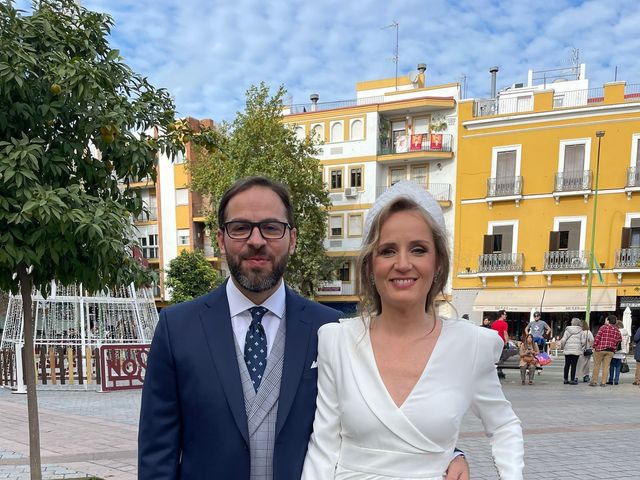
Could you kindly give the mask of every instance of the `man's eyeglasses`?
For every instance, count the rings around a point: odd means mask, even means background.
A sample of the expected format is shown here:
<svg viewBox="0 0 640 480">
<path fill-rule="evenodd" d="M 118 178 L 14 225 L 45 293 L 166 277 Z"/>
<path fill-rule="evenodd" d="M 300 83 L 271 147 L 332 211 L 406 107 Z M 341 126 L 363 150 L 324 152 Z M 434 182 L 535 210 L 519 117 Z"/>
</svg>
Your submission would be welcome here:
<svg viewBox="0 0 640 480">
<path fill-rule="evenodd" d="M 231 221 L 223 224 L 223 227 L 229 237 L 233 239 L 244 240 L 248 239 L 252 234 L 254 228 L 257 227 L 262 237 L 267 240 L 283 239 L 287 229 L 292 227 L 288 223 L 276 221 L 251 222 L 239 221 Z"/>
</svg>

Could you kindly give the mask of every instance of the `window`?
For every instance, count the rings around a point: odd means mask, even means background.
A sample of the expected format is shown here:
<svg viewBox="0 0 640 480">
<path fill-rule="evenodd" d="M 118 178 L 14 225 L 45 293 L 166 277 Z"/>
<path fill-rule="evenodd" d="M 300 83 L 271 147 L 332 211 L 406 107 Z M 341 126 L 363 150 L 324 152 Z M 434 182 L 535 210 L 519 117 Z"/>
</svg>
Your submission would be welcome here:
<svg viewBox="0 0 640 480">
<path fill-rule="evenodd" d="M 561 221 L 558 225 L 559 236 L 558 243 L 558 250 L 566 250 L 577 251 L 582 249 L 580 245 L 582 222 L 578 221 Z"/>
<path fill-rule="evenodd" d="M 186 163 L 186 157 L 184 153 L 185 152 L 178 152 L 174 158 L 174 163 L 175 165 L 182 164 Z"/>
<path fill-rule="evenodd" d="M 406 126 L 405 121 L 393 121 L 392 124 L 392 136 L 394 148 L 394 152 L 407 152 Z"/>
<path fill-rule="evenodd" d="M 300 141 L 304 141 L 305 137 L 305 132 L 304 127 L 300 126 L 297 126 L 294 131 L 296 138 Z"/>
<path fill-rule="evenodd" d="M 417 118 L 413 120 L 412 133 L 413 134 L 427 134 L 429 130 L 429 119 L 427 118 Z"/>
<path fill-rule="evenodd" d="M 390 168 L 389 173 L 389 180 L 390 186 L 392 186 L 396 183 L 402 180 L 406 179 L 406 171 L 404 167 L 400 167 L 402 168 Z"/>
<path fill-rule="evenodd" d="M 630 219 L 630 243 L 629 247 L 636 248 L 640 247 L 640 217 Z"/>
<path fill-rule="evenodd" d="M 330 141 L 333 142 L 341 142 L 344 140 L 343 131 L 343 126 L 342 122 L 335 122 L 331 124 L 330 137 Z"/>
<path fill-rule="evenodd" d="M 338 190 L 343 188 L 343 173 L 342 169 L 336 169 L 330 171 L 330 190 Z"/>
<path fill-rule="evenodd" d="M 360 212 L 356 214 L 348 214 L 348 237 L 361 237 L 363 230 L 363 216 Z"/>
<path fill-rule="evenodd" d="M 324 139 L 324 132 L 322 124 L 317 124 L 311 127 L 311 137 L 314 142 L 318 143 L 323 141 Z"/>
<path fill-rule="evenodd" d="M 352 121 L 351 126 L 351 134 L 350 136 L 351 140 L 360 140 L 364 139 L 364 124 L 362 120 L 357 119 Z"/>
<path fill-rule="evenodd" d="M 337 276 L 338 280 L 345 282 L 350 282 L 350 262 L 344 262 L 337 271 Z"/>
<path fill-rule="evenodd" d="M 428 182 L 428 165 L 415 165 L 417 166 L 412 166 L 411 171 L 411 178 L 414 182 L 426 187 Z"/>
<path fill-rule="evenodd" d="M 352 167 L 349 169 L 350 181 L 350 186 L 357 188 L 362 188 L 363 184 L 363 180 L 362 176 L 363 172 L 363 167 Z"/>
<path fill-rule="evenodd" d="M 188 205 L 188 189 L 184 188 L 179 188 L 181 189 L 176 189 L 175 196 L 176 194 L 176 205 Z"/>
<path fill-rule="evenodd" d="M 586 173 L 589 169 L 590 150 L 591 140 L 588 138 L 584 139 L 564 140 L 560 142 L 560 158 L 558 171 L 562 175 L 558 175 L 556 179 L 556 191 L 568 191 L 585 190 L 590 188 L 590 175 Z"/>
<path fill-rule="evenodd" d="M 533 97 L 527 96 L 518 96 L 517 99 L 517 112 L 523 112 L 531 110 L 532 98 Z"/>
<path fill-rule="evenodd" d="M 178 241 L 178 246 L 184 246 L 189 245 L 190 241 L 190 233 L 189 229 L 180 229 L 177 231 Z"/>
<path fill-rule="evenodd" d="M 522 193 L 521 184 L 519 180 L 521 161 L 521 145 L 512 145 L 508 146 L 493 147 L 492 156 L 491 179 L 487 193 L 489 197 L 501 196 L 518 195 Z"/>
<path fill-rule="evenodd" d="M 502 243 L 503 236 L 500 234 L 494 234 L 493 237 L 493 252 L 491 253 L 501 253 L 503 250 L 503 241 Z"/>
<path fill-rule="evenodd" d="M 329 223 L 330 229 L 329 236 L 332 237 L 343 237 L 343 215 L 338 216 L 329 216 Z"/>
</svg>

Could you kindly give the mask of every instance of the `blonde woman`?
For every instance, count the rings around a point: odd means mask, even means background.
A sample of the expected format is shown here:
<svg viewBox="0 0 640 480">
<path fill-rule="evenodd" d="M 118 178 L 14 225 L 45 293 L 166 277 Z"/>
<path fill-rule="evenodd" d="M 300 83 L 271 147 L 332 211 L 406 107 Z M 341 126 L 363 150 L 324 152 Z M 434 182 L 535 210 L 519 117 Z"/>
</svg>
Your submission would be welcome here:
<svg viewBox="0 0 640 480">
<path fill-rule="evenodd" d="M 534 339 L 533 335 L 529 333 L 525 335 L 525 337 L 519 345 L 519 349 L 520 363 L 519 361 L 522 385 L 526 384 L 525 377 L 528 372 L 528 381 L 529 385 L 533 385 L 533 380 L 537 364 L 538 364 L 537 360 L 535 356 L 540 352 L 539 348 Z"/>
<path fill-rule="evenodd" d="M 359 264 L 361 294 L 360 317 L 321 327 L 319 334 L 317 412 L 303 472 L 302 480 L 371 480 L 386 479 L 442 480 L 453 455 L 463 416 L 470 409 L 481 418 L 492 447 L 493 459 L 502 480 L 519 480 L 523 478 L 523 440 L 520 422 L 503 394 L 494 366 L 502 351 L 502 340 L 490 330 L 476 327 L 466 321 L 441 319 L 436 313 L 435 302 L 446 284 L 450 266 L 444 220 L 439 204 L 421 186 L 403 180 L 379 197 L 368 214 Z"/>
</svg>

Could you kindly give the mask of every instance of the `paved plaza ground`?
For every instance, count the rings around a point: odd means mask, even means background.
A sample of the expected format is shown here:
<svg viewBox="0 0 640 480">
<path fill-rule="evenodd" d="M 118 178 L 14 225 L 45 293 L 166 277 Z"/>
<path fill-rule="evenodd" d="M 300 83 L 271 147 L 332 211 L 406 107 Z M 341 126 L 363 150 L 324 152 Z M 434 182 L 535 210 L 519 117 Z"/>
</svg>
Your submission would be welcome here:
<svg viewBox="0 0 640 480">
<path fill-rule="evenodd" d="M 561 358 L 538 375 L 534 386 L 521 386 L 518 371 L 507 371 L 507 378 L 503 382 L 504 391 L 522 421 L 525 434 L 526 464 L 525 478 L 551 480 L 620 479 L 640 479 L 640 456 L 637 451 L 640 434 L 640 388 L 632 385 L 634 368 L 621 376 L 622 385 L 590 388 L 584 382 L 576 386 L 562 385 Z M 132 480 L 136 478 L 136 441 L 140 391 L 107 393 L 58 391 L 39 391 L 40 419 L 44 479 L 60 479 L 92 475 L 111 480 Z M 12 394 L 8 390 L 0 389 L 0 479 L 28 480 L 28 438 L 25 396 Z M 474 480 L 496 479 L 489 446 L 478 419 L 469 413 L 465 419 L 459 445 L 468 455 Z"/>
</svg>

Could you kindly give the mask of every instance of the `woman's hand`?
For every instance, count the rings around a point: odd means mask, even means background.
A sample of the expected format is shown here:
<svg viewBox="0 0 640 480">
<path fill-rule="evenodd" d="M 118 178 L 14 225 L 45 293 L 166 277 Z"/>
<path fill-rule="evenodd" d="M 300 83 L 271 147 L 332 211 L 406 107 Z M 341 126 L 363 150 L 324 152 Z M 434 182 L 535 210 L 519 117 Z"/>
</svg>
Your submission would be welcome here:
<svg viewBox="0 0 640 480">
<path fill-rule="evenodd" d="M 470 480 L 470 475 L 469 466 L 464 456 L 463 455 L 459 455 L 451 461 L 447 470 L 445 480 Z"/>
</svg>

